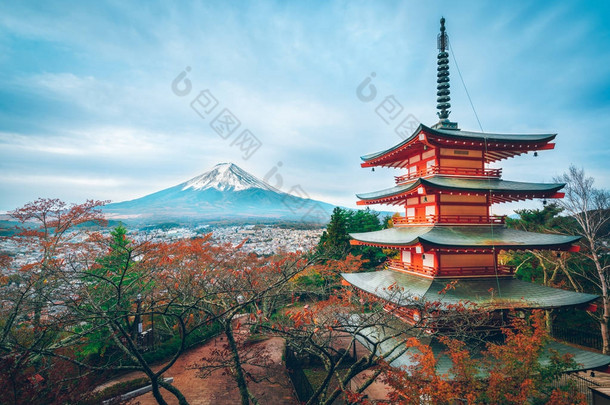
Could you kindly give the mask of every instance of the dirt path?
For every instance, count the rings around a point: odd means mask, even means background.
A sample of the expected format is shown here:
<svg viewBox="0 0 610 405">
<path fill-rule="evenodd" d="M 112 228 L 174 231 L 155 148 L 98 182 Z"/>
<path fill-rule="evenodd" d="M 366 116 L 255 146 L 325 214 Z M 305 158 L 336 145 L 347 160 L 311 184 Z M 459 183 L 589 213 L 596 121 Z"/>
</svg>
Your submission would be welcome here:
<svg viewBox="0 0 610 405">
<path fill-rule="evenodd" d="M 213 350 L 222 347 L 225 338 L 223 334 L 202 346 L 188 351 L 165 373 L 164 377 L 174 377 L 173 385 L 179 389 L 191 405 L 231 405 L 240 403 L 240 399 L 236 384 L 229 375 L 224 375 L 222 370 L 215 371 L 209 376 L 204 379 L 197 377 L 197 370 L 189 368 L 195 363 L 201 360 L 201 358 L 210 356 Z M 263 379 L 258 383 L 250 382 L 249 387 L 261 405 L 269 404 L 276 405 L 292 405 L 298 403 L 293 393 L 292 387 L 281 359 L 285 342 L 280 338 L 271 338 L 252 345 L 258 349 L 264 349 L 269 355 L 271 361 L 269 367 L 264 369 L 253 366 L 245 366 L 246 371 L 250 373 L 258 380 L 263 376 L 268 376 L 270 379 Z M 152 405 L 158 404 L 150 392 L 127 402 L 131 404 Z M 144 373 L 131 373 L 107 383 L 100 387 L 111 385 L 117 382 L 140 377 Z M 171 405 L 179 403 L 171 393 L 162 389 L 162 394 L 165 400 Z M 162 366 L 154 367 L 156 370 Z"/>
</svg>

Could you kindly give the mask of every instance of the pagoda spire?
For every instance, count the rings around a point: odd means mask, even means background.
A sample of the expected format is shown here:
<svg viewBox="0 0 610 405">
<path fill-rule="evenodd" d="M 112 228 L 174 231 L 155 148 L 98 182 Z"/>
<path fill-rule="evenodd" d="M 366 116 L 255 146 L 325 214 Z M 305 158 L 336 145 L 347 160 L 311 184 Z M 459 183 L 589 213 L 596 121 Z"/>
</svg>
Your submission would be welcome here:
<svg viewBox="0 0 610 405">
<path fill-rule="evenodd" d="M 448 37 L 445 31 L 445 20 L 443 16 L 440 21 L 440 33 L 438 36 L 438 46 L 439 52 L 437 58 L 437 97 L 437 108 L 439 111 L 437 113 L 441 121 L 448 120 L 450 112 L 448 110 L 451 106 L 450 102 L 449 65 L 448 54 L 446 50 L 448 46 Z"/>
</svg>

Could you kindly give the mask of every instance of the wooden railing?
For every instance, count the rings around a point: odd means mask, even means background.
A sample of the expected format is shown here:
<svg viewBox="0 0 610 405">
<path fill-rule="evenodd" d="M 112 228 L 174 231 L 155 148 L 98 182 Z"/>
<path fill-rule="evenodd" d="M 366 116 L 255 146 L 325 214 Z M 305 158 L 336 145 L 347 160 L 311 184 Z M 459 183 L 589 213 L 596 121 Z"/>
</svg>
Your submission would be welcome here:
<svg viewBox="0 0 610 405">
<path fill-rule="evenodd" d="M 502 169 L 491 169 L 469 168 L 447 167 L 432 166 L 401 176 L 395 176 L 396 182 L 398 184 L 421 177 L 436 174 L 469 176 L 482 177 L 489 177 L 500 178 Z"/>
<path fill-rule="evenodd" d="M 514 267 L 510 266 L 500 265 L 494 266 L 478 266 L 456 267 L 442 267 L 436 276 L 445 277 L 473 276 L 494 275 L 510 275 L 514 273 Z"/>
<path fill-rule="evenodd" d="M 388 259 L 387 263 L 389 267 L 400 270 L 418 273 L 430 276 L 445 277 L 479 276 L 500 275 L 505 276 L 514 274 L 514 267 L 502 265 L 495 266 L 473 266 L 451 267 L 443 267 L 439 269 L 434 267 L 417 265 L 403 262 L 400 260 Z"/>
<path fill-rule="evenodd" d="M 393 224 L 396 226 L 401 226 L 429 224 L 496 224 L 500 225 L 505 223 L 505 216 L 485 215 L 425 215 L 427 216 L 411 217 L 400 217 L 392 218 Z"/>
<path fill-rule="evenodd" d="M 434 276 L 436 274 L 436 270 L 434 267 L 419 265 L 415 265 L 408 263 L 406 263 L 400 260 L 388 259 L 387 264 L 391 267 L 401 270 L 405 270 L 407 271 L 414 272 L 430 276 Z"/>
</svg>

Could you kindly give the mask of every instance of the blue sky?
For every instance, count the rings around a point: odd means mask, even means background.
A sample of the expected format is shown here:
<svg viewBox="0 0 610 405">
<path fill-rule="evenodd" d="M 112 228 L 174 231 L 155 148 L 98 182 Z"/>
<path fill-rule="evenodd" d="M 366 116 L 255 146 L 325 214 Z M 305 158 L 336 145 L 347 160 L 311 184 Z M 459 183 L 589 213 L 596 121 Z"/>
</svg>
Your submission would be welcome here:
<svg viewBox="0 0 610 405">
<path fill-rule="evenodd" d="M 355 206 L 355 193 L 390 187 L 397 172 L 389 169 L 372 172 L 359 167 L 359 156 L 386 148 L 402 140 L 374 111 L 384 97 L 393 95 L 403 106 L 403 113 L 431 126 L 435 121 L 436 38 L 440 16 L 445 16 L 452 48 L 484 130 L 491 132 L 558 132 L 556 150 L 501 161 L 504 179 L 545 182 L 566 171 L 571 163 L 584 168 L 600 187 L 610 188 L 610 26 L 606 20 L 610 7 L 606 1 L 425 2 L 412 1 L 202 2 L 52 2 L 4 2 L 0 4 L 0 210 L 11 210 L 38 197 L 56 197 L 72 203 L 90 198 L 120 201 L 135 198 L 183 182 L 221 162 L 231 161 L 260 178 L 277 168 L 271 183 L 288 192 L 297 185 L 311 197 L 346 206 Z M 452 118 L 464 129 L 479 130 L 477 123 L 451 57 Z M 232 134 L 217 134 L 209 124 L 226 107 L 241 124 Z M 356 97 L 356 87 L 374 71 L 377 99 L 367 103 Z M 217 102 L 216 108 L 202 118 L 190 105 L 205 89 Z M 172 81 L 187 68 L 192 91 L 181 97 L 172 92 Z M 245 129 L 261 143 L 258 149 L 241 150 L 238 137 Z M 494 211 L 506 214 L 518 206 L 500 205 Z M 519 206 L 542 206 L 538 202 Z"/>
</svg>

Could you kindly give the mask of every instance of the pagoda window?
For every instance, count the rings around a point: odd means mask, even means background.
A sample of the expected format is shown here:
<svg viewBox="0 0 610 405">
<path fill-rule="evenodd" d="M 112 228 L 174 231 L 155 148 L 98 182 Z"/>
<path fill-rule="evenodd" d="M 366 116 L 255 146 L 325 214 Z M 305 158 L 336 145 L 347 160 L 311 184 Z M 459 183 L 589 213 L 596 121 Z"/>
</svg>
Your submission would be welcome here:
<svg viewBox="0 0 610 405">
<path fill-rule="evenodd" d="M 415 165 L 409 167 L 409 174 L 410 176 L 414 176 L 417 171 L 417 166 Z"/>
<path fill-rule="evenodd" d="M 426 168 L 429 169 L 434 166 L 436 165 L 436 161 L 435 159 L 431 159 L 426 162 Z"/>
<path fill-rule="evenodd" d="M 406 250 L 402 250 L 404 251 L 401 251 L 401 256 L 402 262 L 410 264 L 412 259 L 411 258 L 411 251 Z"/>
<path fill-rule="evenodd" d="M 434 253 L 428 252 L 423 254 L 422 255 L 422 265 L 425 266 L 433 268 L 435 264 L 435 257 Z"/>
<path fill-rule="evenodd" d="M 436 214 L 436 206 L 434 205 L 429 205 L 425 207 L 425 217 L 437 215 Z"/>
<path fill-rule="evenodd" d="M 406 210 L 406 216 L 411 218 L 415 217 L 415 208 L 413 207 L 408 207 Z"/>
</svg>

